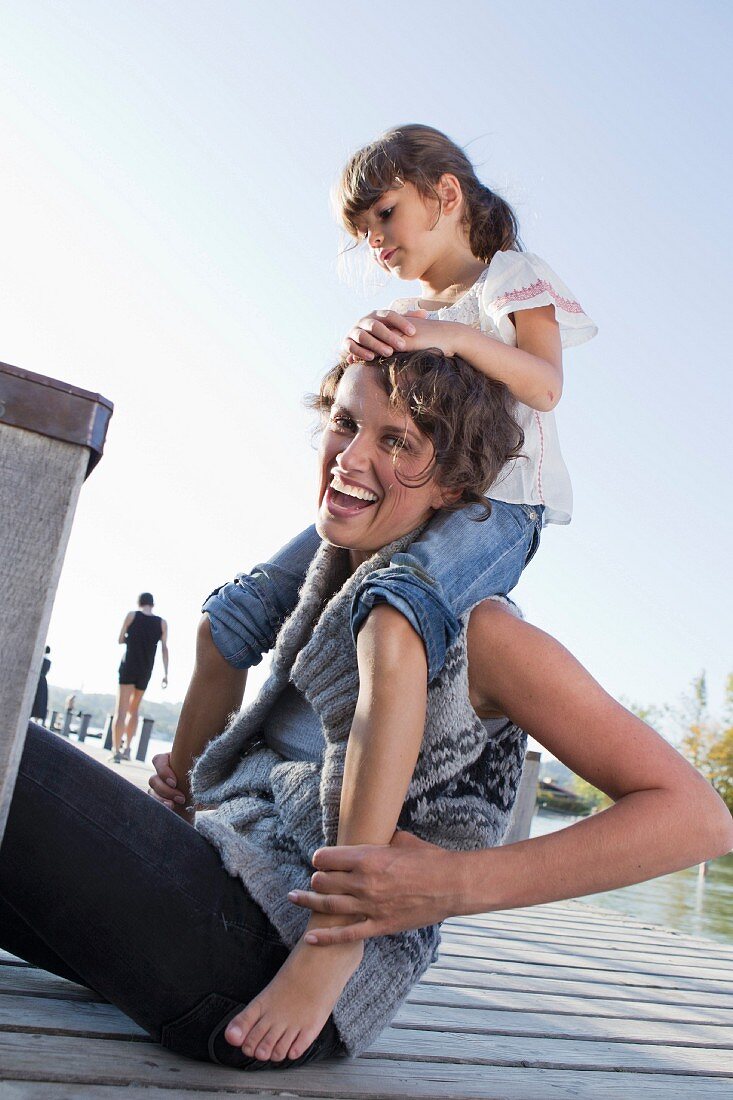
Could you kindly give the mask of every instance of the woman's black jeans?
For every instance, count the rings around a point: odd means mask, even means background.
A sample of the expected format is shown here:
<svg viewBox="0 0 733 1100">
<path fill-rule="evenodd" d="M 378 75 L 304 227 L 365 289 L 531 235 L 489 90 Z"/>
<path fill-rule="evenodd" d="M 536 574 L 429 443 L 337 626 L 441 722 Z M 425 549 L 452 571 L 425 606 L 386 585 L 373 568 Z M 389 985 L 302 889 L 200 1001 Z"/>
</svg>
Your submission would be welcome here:
<svg viewBox="0 0 733 1100">
<path fill-rule="evenodd" d="M 54 734 L 32 724 L 28 733 L 0 855 L 0 946 L 33 964 L 92 988 L 118 1007 L 166 1047 L 190 1057 L 248 1069 L 294 1066 L 344 1053 L 331 1019 L 306 1053 L 295 1061 L 257 1062 L 226 1042 L 223 1032 L 230 1019 L 269 983 L 289 953 L 276 931 L 241 883 L 226 872 L 216 851 L 202 836 L 155 800 Z"/>
</svg>

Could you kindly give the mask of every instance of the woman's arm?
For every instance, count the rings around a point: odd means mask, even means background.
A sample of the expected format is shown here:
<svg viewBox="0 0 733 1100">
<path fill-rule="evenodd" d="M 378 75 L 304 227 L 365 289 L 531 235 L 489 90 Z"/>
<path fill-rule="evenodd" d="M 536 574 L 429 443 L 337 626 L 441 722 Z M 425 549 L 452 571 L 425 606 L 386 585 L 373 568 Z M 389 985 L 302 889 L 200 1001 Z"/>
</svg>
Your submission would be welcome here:
<svg viewBox="0 0 733 1100">
<path fill-rule="evenodd" d="M 194 814 L 190 806 L 190 789 L 188 775 L 193 761 L 203 750 L 208 742 L 225 728 L 230 715 L 239 709 L 243 697 L 247 674 L 246 670 L 235 668 L 226 661 L 212 640 L 208 615 L 203 615 L 198 628 L 194 671 L 183 704 L 170 754 L 160 754 L 170 760 L 154 759 L 156 774 L 150 778 L 149 785 L 156 795 L 186 820 L 192 821 Z M 172 785 L 167 782 L 170 777 L 175 781 Z"/>
<path fill-rule="evenodd" d="M 613 807 L 550 835 L 480 852 L 451 853 L 398 833 L 398 842 L 385 848 L 325 849 L 316 854 L 312 893 L 306 899 L 309 908 L 359 916 L 363 922 L 316 935 L 321 944 L 399 931 L 449 916 L 537 904 L 612 889 L 661 875 L 725 854 L 733 845 L 733 818 L 714 790 L 663 738 L 612 699 L 564 647 L 538 629 L 515 618 L 495 602 L 486 602 L 473 612 L 468 630 L 471 698 L 478 713 L 504 712 L 565 764 L 614 799 Z"/>
</svg>

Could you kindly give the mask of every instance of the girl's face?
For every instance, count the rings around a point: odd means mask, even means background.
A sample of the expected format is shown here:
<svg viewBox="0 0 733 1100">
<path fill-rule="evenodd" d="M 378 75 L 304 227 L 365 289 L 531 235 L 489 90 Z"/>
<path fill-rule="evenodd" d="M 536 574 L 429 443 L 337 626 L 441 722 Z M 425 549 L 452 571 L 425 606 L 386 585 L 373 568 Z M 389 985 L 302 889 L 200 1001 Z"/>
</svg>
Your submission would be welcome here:
<svg viewBox="0 0 733 1100">
<path fill-rule="evenodd" d="M 316 525 L 319 534 L 332 544 L 348 548 L 353 569 L 381 548 L 415 529 L 443 504 L 442 492 L 433 475 L 426 483 L 415 486 L 400 483 L 420 474 L 432 462 L 433 450 L 429 439 L 417 429 L 411 418 L 392 409 L 374 367 L 361 362 L 348 367 L 338 386 L 328 422 L 323 432 L 319 449 L 320 478 L 319 507 Z M 395 445 L 399 448 L 396 470 L 394 457 Z"/>
<path fill-rule="evenodd" d="M 380 267 L 404 280 L 420 279 L 445 247 L 444 232 L 449 228 L 441 216 L 438 200 L 425 200 L 413 184 L 407 182 L 400 186 L 385 192 L 357 221 L 357 228 L 369 245 L 373 257 Z"/>
</svg>

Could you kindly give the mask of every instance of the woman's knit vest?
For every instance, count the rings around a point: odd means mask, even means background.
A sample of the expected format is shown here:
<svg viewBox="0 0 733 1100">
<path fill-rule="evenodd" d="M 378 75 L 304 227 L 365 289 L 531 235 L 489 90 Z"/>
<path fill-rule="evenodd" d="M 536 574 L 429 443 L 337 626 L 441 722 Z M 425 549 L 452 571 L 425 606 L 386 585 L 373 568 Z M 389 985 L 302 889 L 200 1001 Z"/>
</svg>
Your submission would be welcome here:
<svg viewBox="0 0 733 1100">
<path fill-rule="evenodd" d="M 205 750 L 191 773 L 194 799 L 203 806 L 218 807 L 215 812 L 197 815 L 197 829 L 218 849 L 227 872 L 240 879 L 290 947 L 304 932 L 309 912 L 287 901 L 288 890 L 308 888 L 313 851 L 324 844 L 335 845 L 347 742 L 359 688 L 356 652 L 349 625 L 353 593 L 370 572 L 388 565 L 393 554 L 405 550 L 415 533 L 384 548 L 360 567 L 330 596 L 346 573 L 344 551 L 323 542 L 311 564 L 294 611 L 280 630 L 269 677 L 258 695 Z M 469 701 L 466 633 L 468 613 L 456 640 L 447 652 L 445 666 L 429 686 L 424 738 L 399 824 L 423 839 L 450 849 L 480 849 L 498 845 L 506 829 L 521 775 L 526 735 L 509 722 L 492 736 L 478 718 Z M 438 925 L 367 940 L 363 961 L 349 981 L 333 1011 L 334 1022 L 350 1055 L 364 1050 L 390 1020 L 411 989 L 437 955 Z M 264 745 L 259 737 L 264 718 L 289 679 L 307 699 L 322 722 L 326 747 L 321 764 L 285 760 Z"/>
</svg>

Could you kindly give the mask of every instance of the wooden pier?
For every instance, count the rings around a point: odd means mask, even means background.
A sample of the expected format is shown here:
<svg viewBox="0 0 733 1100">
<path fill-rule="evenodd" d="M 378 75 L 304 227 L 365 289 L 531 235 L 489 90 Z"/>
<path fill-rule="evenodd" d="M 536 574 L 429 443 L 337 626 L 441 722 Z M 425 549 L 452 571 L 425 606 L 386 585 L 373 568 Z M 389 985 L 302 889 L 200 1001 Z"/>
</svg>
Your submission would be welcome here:
<svg viewBox="0 0 733 1100">
<path fill-rule="evenodd" d="M 360 1059 L 331 1061 L 296 1070 L 246 1073 L 187 1060 L 157 1046 L 131 1021 L 91 992 L 0 953 L 0 1096 L 5 1100 L 172 1100 L 201 1100 L 215 1096 L 339 1098 L 419 1098 L 423 1100 L 527 1100 L 706 1100 L 733 1096 L 733 947 L 650 927 L 580 903 L 566 902 L 446 922 L 441 956 L 373 1047 Z"/>
</svg>

